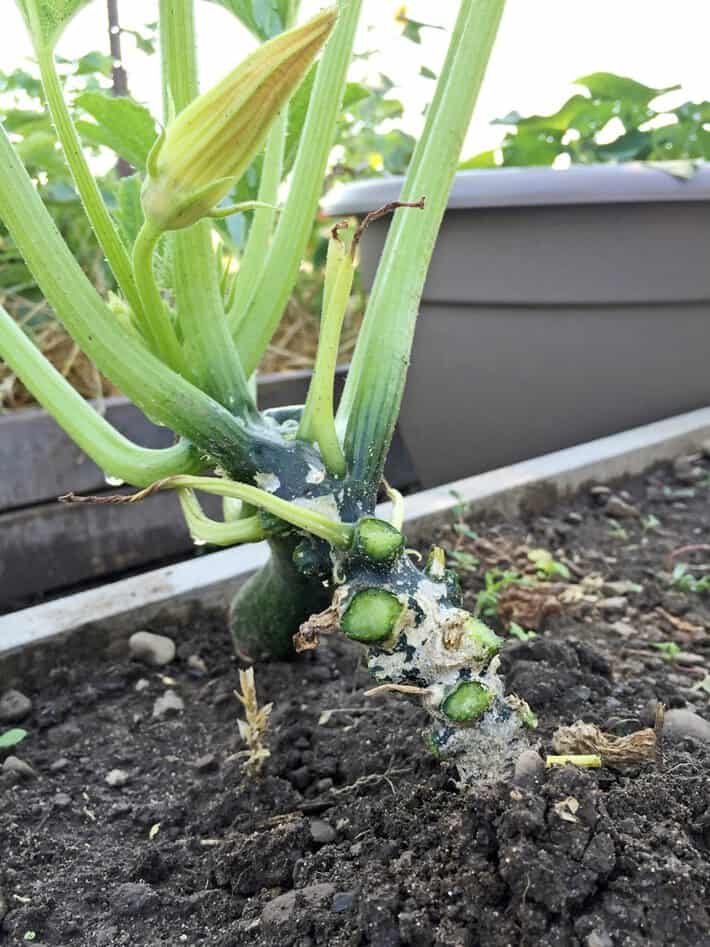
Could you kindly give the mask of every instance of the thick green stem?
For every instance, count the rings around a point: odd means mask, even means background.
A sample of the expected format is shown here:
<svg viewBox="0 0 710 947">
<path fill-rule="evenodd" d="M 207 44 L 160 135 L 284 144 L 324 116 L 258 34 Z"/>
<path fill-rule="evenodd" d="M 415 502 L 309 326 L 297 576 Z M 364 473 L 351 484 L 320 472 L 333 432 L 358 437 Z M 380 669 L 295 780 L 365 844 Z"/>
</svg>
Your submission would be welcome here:
<svg viewBox="0 0 710 947">
<path fill-rule="evenodd" d="M 131 442 L 116 430 L 86 402 L 41 353 L 4 309 L 0 306 L 0 355 L 23 381 L 39 403 L 50 413 L 67 433 L 79 446 L 108 476 L 122 480 L 139 487 L 147 486 L 156 480 L 180 473 L 198 473 L 205 465 L 198 451 L 189 442 L 182 442 L 173 447 L 160 450 L 143 448 Z"/>
<path fill-rule="evenodd" d="M 212 225 L 207 221 L 202 221 L 192 227 L 174 234 L 174 257 L 175 289 L 179 320 L 189 361 L 195 372 L 200 387 L 235 414 L 248 415 L 255 413 L 255 407 L 225 315 L 216 258 L 212 243 Z"/>
<path fill-rule="evenodd" d="M 337 237 L 329 245 L 321 323 L 316 362 L 299 428 L 299 437 L 318 444 L 322 458 L 329 472 L 335 476 L 344 477 L 346 470 L 345 458 L 335 429 L 333 389 L 342 326 L 350 296 L 354 274 L 354 265 L 350 254 Z"/>
<path fill-rule="evenodd" d="M 185 377 L 189 377 L 190 372 L 156 281 L 153 268 L 153 258 L 158 241 L 162 234 L 146 220 L 138 233 L 133 250 L 133 270 L 143 306 L 143 311 L 139 325 L 152 351 L 167 365 Z"/>
<path fill-rule="evenodd" d="M 230 623 L 236 653 L 254 660 L 270 658 L 280 660 L 294 656 L 293 636 L 310 615 L 320 611 L 327 606 L 330 595 L 319 579 L 302 575 L 295 567 L 293 557 L 296 541 L 293 537 L 270 541 L 271 556 L 267 564 L 250 578 L 235 596 L 231 608 Z"/>
<path fill-rule="evenodd" d="M 250 306 L 267 257 L 269 244 L 272 235 L 276 211 L 273 207 L 255 210 L 246 247 L 237 273 L 231 287 L 227 307 L 229 327 L 233 333 Z M 283 161 L 288 120 L 287 106 L 279 116 L 269 134 L 265 150 L 257 200 L 270 205 L 276 205 L 283 172 Z"/>
<path fill-rule="evenodd" d="M 215 495 L 237 499 L 258 509 L 263 510 L 299 529 L 303 530 L 325 540 L 335 547 L 346 549 L 350 544 L 353 534 L 353 527 L 318 512 L 293 502 L 285 500 L 257 487 L 218 477 L 175 476 L 156 486 L 162 488 L 200 490 Z M 136 502 L 152 491 L 148 489 L 130 499 Z"/>
<path fill-rule="evenodd" d="M 107 377 L 139 406 L 149 418 L 166 425 L 233 470 L 248 469 L 253 443 L 246 425 L 153 356 L 138 339 L 122 330 L 71 254 L 4 131 L 0 127 L 0 216 L 48 302 L 77 343 Z"/>
<path fill-rule="evenodd" d="M 248 517 L 220 522 L 206 516 L 192 490 L 182 489 L 178 493 L 184 517 L 194 542 L 222 546 L 229 546 L 242 543 L 250 543 L 262 540 L 265 536 L 258 513 Z"/>
<path fill-rule="evenodd" d="M 378 485 L 399 412 L 405 382 L 417 313 L 429 263 L 470 120 L 503 11 L 505 0 L 463 0 L 443 71 L 401 195 L 404 202 L 426 195 L 426 209 L 416 216 L 400 210 L 395 214 L 373 287 L 338 414 L 338 427 L 346 427 L 345 452 L 354 479 Z"/>
<path fill-rule="evenodd" d="M 141 301 L 134 279 L 129 256 L 105 205 L 97 184 L 89 168 L 64 98 L 60 81 L 56 69 L 53 51 L 48 48 L 44 49 L 38 46 L 36 50 L 43 86 L 53 121 L 74 181 L 94 232 L 117 282 L 136 318 L 140 323 L 141 315 Z"/>
<path fill-rule="evenodd" d="M 212 238 L 212 226 L 205 221 L 170 235 L 174 248 L 175 293 L 179 320 L 190 362 L 201 388 L 234 413 L 252 413 L 254 407 L 237 351 L 227 324 Z M 199 92 L 193 0 L 160 0 L 160 20 L 163 90 L 167 121 L 170 111 L 180 112 L 196 98 Z"/>
<path fill-rule="evenodd" d="M 245 373 L 249 375 L 255 370 L 279 323 L 296 280 L 316 214 L 328 158 L 331 150 L 345 86 L 355 32 L 359 17 L 362 0 L 351 0 L 342 4 L 338 20 L 319 64 L 293 170 L 293 184 L 278 223 L 268 257 L 251 304 L 236 328 L 235 339 Z"/>
</svg>

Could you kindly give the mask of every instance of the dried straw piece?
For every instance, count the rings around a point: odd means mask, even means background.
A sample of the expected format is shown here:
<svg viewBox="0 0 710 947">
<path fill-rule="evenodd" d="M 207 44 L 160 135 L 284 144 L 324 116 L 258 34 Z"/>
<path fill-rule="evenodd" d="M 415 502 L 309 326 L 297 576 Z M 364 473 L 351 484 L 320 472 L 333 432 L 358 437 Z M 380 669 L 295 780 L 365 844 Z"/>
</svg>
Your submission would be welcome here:
<svg viewBox="0 0 710 947">
<path fill-rule="evenodd" d="M 264 745 L 264 740 L 268 727 L 268 719 L 273 706 L 272 702 L 259 708 L 255 687 L 253 668 L 239 671 L 240 684 L 242 693 L 235 691 L 235 696 L 244 708 L 246 720 L 238 719 L 239 734 L 247 745 L 248 749 L 238 754 L 245 757 L 245 767 L 249 776 L 254 777 L 258 776 L 265 761 L 271 755 L 269 750 Z"/>
<path fill-rule="evenodd" d="M 603 732 L 593 724 L 578 721 L 571 726 L 559 728 L 553 736 L 553 748 L 559 755 L 594 754 L 600 756 L 604 765 L 614 768 L 656 762 L 657 756 L 657 735 L 655 730 L 650 728 L 640 730 L 626 736 L 617 736 Z"/>
</svg>

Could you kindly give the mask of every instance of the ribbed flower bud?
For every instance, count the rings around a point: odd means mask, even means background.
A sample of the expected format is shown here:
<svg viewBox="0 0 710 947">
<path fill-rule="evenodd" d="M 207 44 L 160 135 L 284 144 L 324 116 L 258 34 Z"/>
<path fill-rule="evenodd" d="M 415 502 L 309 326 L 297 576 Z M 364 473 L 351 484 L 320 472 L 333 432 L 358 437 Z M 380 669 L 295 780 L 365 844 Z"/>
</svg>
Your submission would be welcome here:
<svg viewBox="0 0 710 947">
<path fill-rule="evenodd" d="M 337 10 L 331 8 L 321 13 L 305 24 L 282 34 L 264 44 L 210 90 L 197 98 L 171 121 L 149 158 L 149 175 L 143 188 L 142 201 L 146 218 L 156 230 L 173 230 L 187 227 L 209 214 L 226 195 L 260 149 L 272 123 L 300 83 L 329 34 L 337 17 Z"/>
</svg>

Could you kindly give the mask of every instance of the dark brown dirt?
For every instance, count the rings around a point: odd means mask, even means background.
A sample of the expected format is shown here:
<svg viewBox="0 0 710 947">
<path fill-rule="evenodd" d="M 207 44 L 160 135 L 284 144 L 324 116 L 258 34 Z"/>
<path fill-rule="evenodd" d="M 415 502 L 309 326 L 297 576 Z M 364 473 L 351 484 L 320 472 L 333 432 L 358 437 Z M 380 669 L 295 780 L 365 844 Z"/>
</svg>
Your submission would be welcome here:
<svg viewBox="0 0 710 947">
<path fill-rule="evenodd" d="M 362 695 L 369 682 L 353 646 L 338 640 L 295 662 L 257 668 L 259 698 L 274 702 L 269 758 L 260 781 L 246 779 L 239 752 L 236 662 L 230 653 L 223 616 L 198 612 L 181 628 L 167 615 L 150 629 L 175 638 L 179 655 L 169 667 L 154 671 L 123 656 L 103 662 L 91 657 L 55 667 L 47 679 L 11 682 L 33 699 L 28 737 L 16 753 L 34 768 L 36 777 L 0 776 L 0 943 L 94 947 L 203 947 L 465 947 L 519 945 L 554 947 L 710 946 L 710 742 L 666 736 L 664 770 L 559 769 L 485 790 L 458 791 L 451 771 L 434 762 L 418 738 L 424 714 L 405 699 L 370 701 Z M 547 753 L 555 727 L 583 718 L 620 735 L 645 725 L 657 699 L 710 717 L 708 679 L 710 596 L 669 589 L 669 551 L 709 541 L 709 463 L 699 460 L 700 471 L 666 467 L 614 489 L 642 515 L 610 522 L 606 499 L 587 492 L 526 522 L 468 521 L 484 542 L 445 530 L 440 539 L 486 561 L 463 576 L 471 608 L 487 565 L 525 564 L 525 547 L 544 547 L 572 567 L 576 592 L 555 592 L 556 606 L 524 616 L 540 624 L 538 637 L 522 642 L 511 639 L 503 654 L 512 689 L 528 700 L 541 718 L 535 741 Z M 170 687 L 184 700 L 184 712 L 163 721 L 152 717 L 154 701 Z M 708 550 L 681 555 L 701 578 Z M 675 642 L 684 654 L 673 659 L 652 645 Z M 105 777 L 116 768 L 128 775 L 124 785 L 110 786 Z M 521 615 L 520 606 L 508 602 L 506 614 Z M 201 655 L 206 672 L 188 660 Z"/>
</svg>

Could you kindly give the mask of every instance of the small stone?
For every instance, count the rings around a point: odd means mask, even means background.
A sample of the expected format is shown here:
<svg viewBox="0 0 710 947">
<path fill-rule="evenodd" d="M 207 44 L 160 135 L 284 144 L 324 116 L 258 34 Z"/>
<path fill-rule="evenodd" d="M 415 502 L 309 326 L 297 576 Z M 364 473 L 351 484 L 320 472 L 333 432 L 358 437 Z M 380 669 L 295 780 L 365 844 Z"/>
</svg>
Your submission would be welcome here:
<svg viewBox="0 0 710 947">
<path fill-rule="evenodd" d="M 664 716 L 663 735 L 677 738 L 690 737 L 703 742 L 710 742 L 710 722 L 692 711 L 685 709 L 672 709 L 666 711 Z"/>
<path fill-rule="evenodd" d="M 628 605 L 628 600 L 623 596 L 613 596 L 608 598 L 602 599 L 597 603 L 598 608 L 605 613 L 622 613 L 626 612 Z"/>
<path fill-rule="evenodd" d="M 268 926 L 283 926 L 291 921 L 295 908 L 297 897 L 302 898 L 310 906 L 315 906 L 327 900 L 331 899 L 335 892 L 335 885 L 328 883 L 318 883 L 296 890 L 290 891 L 273 899 L 264 907 L 261 917 L 262 923 Z"/>
<path fill-rule="evenodd" d="M 38 775 L 31 765 L 15 756 L 8 756 L 4 762 L 2 768 L 3 772 L 12 772 L 26 779 L 30 779 L 34 778 Z"/>
<path fill-rule="evenodd" d="M 145 631 L 140 631 L 133 634 L 129 640 L 129 647 L 131 656 L 140 660 L 147 664 L 156 667 L 167 665 L 174 660 L 176 652 L 176 645 L 170 638 Z"/>
<path fill-rule="evenodd" d="M 25 719 L 30 713 L 32 709 L 32 703 L 30 699 L 20 692 L 16 690 L 8 690 L 0 698 L 0 723 L 9 724 L 17 723 Z"/>
<path fill-rule="evenodd" d="M 583 516 L 579 512 L 571 511 L 566 514 L 565 518 L 567 522 L 573 525 L 580 525 L 584 520 Z"/>
<path fill-rule="evenodd" d="M 115 788 L 119 788 L 126 785 L 130 779 L 130 775 L 126 770 L 120 769 L 113 769 L 107 773 L 105 780 L 108 785 Z"/>
<path fill-rule="evenodd" d="M 150 913 L 158 903 L 159 897 L 153 888 L 149 884 L 128 882 L 116 886 L 110 896 L 110 903 L 114 913 L 124 917 L 136 916 Z"/>
<path fill-rule="evenodd" d="M 616 495 L 611 495 L 608 500 L 604 511 L 607 516 L 619 519 L 640 518 L 640 513 L 636 507 Z"/>
<path fill-rule="evenodd" d="M 697 458 L 696 454 L 691 456 L 683 456 L 676 459 L 673 464 L 673 470 L 675 478 L 679 481 L 686 484 L 691 484 L 696 483 L 704 477 L 704 470 L 695 464 Z"/>
<path fill-rule="evenodd" d="M 67 723 L 59 724 L 48 729 L 46 734 L 48 742 L 54 746 L 61 747 L 66 747 L 74 745 L 82 739 L 83 735 L 81 728 L 73 723 L 69 722 Z"/>
<path fill-rule="evenodd" d="M 178 714 L 184 710 L 184 702 L 180 696 L 170 689 L 155 700 L 152 715 L 156 718 L 161 718 Z"/>
<path fill-rule="evenodd" d="M 192 671 L 200 675 L 204 675 L 208 673 L 208 669 L 206 663 L 199 655 L 194 654 L 189 656 L 187 663 L 188 668 Z"/>
<path fill-rule="evenodd" d="M 321 845 L 329 844 L 335 841 L 337 837 L 336 831 L 330 824 L 323 820 L 317 819 L 312 819 L 309 826 L 311 838 L 316 844 Z"/>
<path fill-rule="evenodd" d="M 216 770 L 218 767 L 218 762 L 214 754 L 206 754 L 196 759 L 193 765 L 198 772 L 207 772 Z"/>
<path fill-rule="evenodd" d="M 705 656 L 689 652 L 682 651 L 673 656 L 673 661 L 674 663 L 686 666 L 693 666 L 705 663 Z"/>
<path fill-rule="evenodd" d="M 61 809 L 68 808 L 71 804 L 72 800 L 70 795 L 66 793 L 62 792 L 57 792 L 53 798 L 53 804 L 57 807 Z"/>
<path fill-rule="evenodd" d="M 67 768 L 69 765 L 69 760 L 65 757 L 60 757 L 56 760 L 50 764 L 50 771 L 55 773 L 60 772 Z"/>
<path fill-rule="evenodd" d="M 348 891 L 336 892 L 333 897 L 332 904 L 332 910 L 337 913 L 343 913 L 351 909 L 354 905 L 356 893 L 353 889 Z"/>
<path fill-rule="evenodd" d="M 139 693 L 140 693 L 146 690 L 150 687 L 150 681 L 145 678 L 140 678 L 134 686 L 134 690 Z"/>
<path fill-rule="evenodd" d="M 538 752 L 533 749 L 527 749 L 522 752 L 518 758 L 515 765 L 513 780 L 515 785 L 521 785 L 532 782 L 540 778 L 544 771 L 544 762 Z"/>
<path fill-rule="evenodd" d="M 600 497 L 604 498 L 610 496 L 612 491 L 609 487 L 605 485 L 600 484 L 598 485 L 594 485 L 589 488 L 589 494 L 595 497 Z"/>
<path fill-rule="evenodd" d="M 584 947 L 614 947 L 612 937 L 604 930 L 595 929 L 585 938 Z"/>
</svg>

